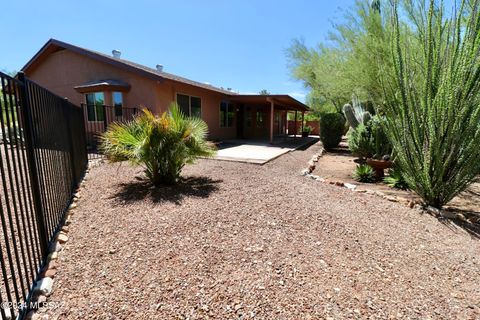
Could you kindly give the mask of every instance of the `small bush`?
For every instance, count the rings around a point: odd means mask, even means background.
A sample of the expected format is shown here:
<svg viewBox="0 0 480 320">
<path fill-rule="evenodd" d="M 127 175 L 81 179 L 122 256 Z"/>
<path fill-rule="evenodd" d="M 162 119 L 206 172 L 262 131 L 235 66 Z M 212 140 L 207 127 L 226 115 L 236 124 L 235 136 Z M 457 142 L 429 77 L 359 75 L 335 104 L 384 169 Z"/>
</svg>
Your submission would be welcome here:
<svg viewBox="0 0 480 320">
<path fill-rule="evenodd" d="M 198 118 L 188 117 L 184 115 L 176 104 L 172 104 L 168 112 L 164 112 L 161 116 L 156 116 L 146 109 L 132 121 L 125 123 L 113 123 L 102 136 L 102 143 L 101 148 L 111 161 L 116 162 L 129 160 L 132 164 L 142 165 L 145 169 L 145 174 L 156 187 L 162 184 L 173 184 L 178 181 L 181 171 L 185 164 L 192 163 L 196 158 L 213 156 L 215 152 L 214 146 L 206 141 L 206 137 L 208 128 L 205 122 Z"/>
<path fill-rule="evenodd" d="M 393 188 L 404 190 L 408 190 L 409 188 L 408 184 L 407 183 L 403 177 L 399 169 L 395 168 L 394 168 L 389 171 L 389 175 L 383 179 L 384 183 Z"/>
<path fill-rule="evenodd" d="M 345 123 L 345 119 L 342 113 L 328 113 L 322 115 L 320 121 L 320 138 L 325 148 L 329 149 L 337 147 L 341 140 L 344 131 Z"/>
<path fill-rule="evenodd" d="M 313 130 L 314 129 L 310 126 L 306 126 L 303 128 L 303 132 L 306 133 L 310 134 Z"/>
<path fill-rule="evenodd" d="M 373 168 L 367 165 L 358 165 L 355 170 L 353 176 L 354 179 L 359 182 L 370 183 L 376 182 L 375 181 L 375 174 Z"/>
</svg>

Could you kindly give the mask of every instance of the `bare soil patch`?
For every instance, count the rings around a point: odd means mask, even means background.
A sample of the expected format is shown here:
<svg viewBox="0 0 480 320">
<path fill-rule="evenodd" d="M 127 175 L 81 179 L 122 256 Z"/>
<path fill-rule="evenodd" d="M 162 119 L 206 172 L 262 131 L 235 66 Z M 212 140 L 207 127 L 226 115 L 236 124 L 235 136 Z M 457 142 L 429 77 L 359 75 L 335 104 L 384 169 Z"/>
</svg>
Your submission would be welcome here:
<svg viewBox="0 0 480 320">
<path fill-rule="evenodd" d="M 91 170 L 70 227 L 69 240 L 60 256 L 54 292 L 49 301 L 64 304 L 48 312 L 56 319 L 244 319 L 399 318 L 467 319 L 480 317 L 480 287 L 478 283 L 480 242 L 461 229 L 447 227 L 432 217 L 371 195 L 360 194 L 302 177 L 299 173 L 319 146 L 315 145 L 306 150 L 291 152 L 263 166 L 211 160 L 203 160 L 184 169 L 185 180 L 179 186 L 153 189 L 137 178 L 143 175 L 141 170 L 124 165 L 102 165 Z"/>
</svg>

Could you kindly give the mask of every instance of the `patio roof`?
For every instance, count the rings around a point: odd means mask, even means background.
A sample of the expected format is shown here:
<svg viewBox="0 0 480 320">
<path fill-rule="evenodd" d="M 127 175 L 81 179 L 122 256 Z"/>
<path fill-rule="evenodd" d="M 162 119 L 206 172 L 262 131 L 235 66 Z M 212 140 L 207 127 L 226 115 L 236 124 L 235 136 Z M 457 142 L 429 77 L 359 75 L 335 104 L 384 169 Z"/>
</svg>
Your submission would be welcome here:
<svg viewBox="0 0 480 320">
<path fill-rule="evenodd" d="M 276 109 L 285 110 L 300 111 L 304 112 L 309 111 L 309 107 L 301 102 L 288 95 L 282 95 L 278 94 L 270 95 L 251 95 L 239 94 L 237 95 L 231 96 L 230 100 L 234 102 L 238 102 L 248 104 L 265 105 L 269 105 L 273 102 Z"/>
</svg>

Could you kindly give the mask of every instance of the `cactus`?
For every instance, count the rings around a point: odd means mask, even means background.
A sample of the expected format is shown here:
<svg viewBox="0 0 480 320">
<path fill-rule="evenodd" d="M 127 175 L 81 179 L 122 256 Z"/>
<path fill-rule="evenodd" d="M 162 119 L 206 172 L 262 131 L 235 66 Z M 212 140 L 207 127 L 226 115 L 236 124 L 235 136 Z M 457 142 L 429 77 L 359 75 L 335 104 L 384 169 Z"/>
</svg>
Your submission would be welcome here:
<svg viewBox="0 0 480 320">
<path fill-rule="evenodd" d="M 360 123 L 356 117 L 355 112 L 351 104 L 345 104 L 343 107 L 343 112 L 350 126 L 354 129 L 356 129 Z"/>
<path fill-rule="evenodd" d="M 346 118 L 350 126 L 354 129 L 356 129 L 360 123 L 367 124 L 371 120 L 372 116 L 369 112 L 364 110 L 358 98 L 354 95 L 352 98 L 352 104 L 345 104 L 343 107 L 343 111 Z"/>
</svg>

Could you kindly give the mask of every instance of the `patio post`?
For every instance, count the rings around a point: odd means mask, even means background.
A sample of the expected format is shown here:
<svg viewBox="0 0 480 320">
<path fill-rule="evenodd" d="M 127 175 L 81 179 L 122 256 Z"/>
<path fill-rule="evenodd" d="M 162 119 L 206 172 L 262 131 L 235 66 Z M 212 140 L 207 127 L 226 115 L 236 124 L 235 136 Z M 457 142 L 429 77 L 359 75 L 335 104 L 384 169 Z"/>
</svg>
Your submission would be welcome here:
<svg viewBox="0 0 480 320">
<path fill-rule="evenodd" d="M 272 99 L 270 102 L 270 142 L 272 145 L 273 141 L 273 137 L 274 119 L 274 103 Z"/>
<path fill-rule="evenodd" d="M 303 134 L 304 126 L 304 116 L 305 112 L 303 110 L 302 113 L 302 123 L 301 128 L 303 130 L 301 130 Z"/>
<path fill-rule="evenodd" d="M 297 130 L 297 110 L 295 110 L 294 126 L 294 139 L 296 138 L 297 132 L 298 128 Z"/>
</svg>

